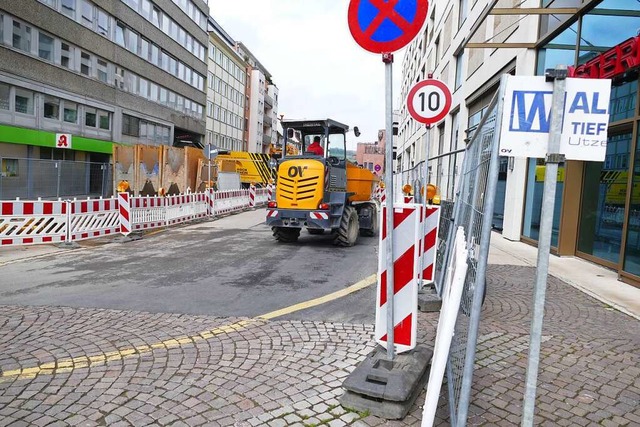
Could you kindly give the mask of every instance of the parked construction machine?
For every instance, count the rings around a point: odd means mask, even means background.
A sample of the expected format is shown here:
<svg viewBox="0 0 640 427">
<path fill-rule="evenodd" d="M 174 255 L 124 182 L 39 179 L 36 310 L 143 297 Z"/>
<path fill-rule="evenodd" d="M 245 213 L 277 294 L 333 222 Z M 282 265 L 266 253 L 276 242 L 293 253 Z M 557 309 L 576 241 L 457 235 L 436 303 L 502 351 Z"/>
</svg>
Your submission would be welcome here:
<svg viewBox="0 0 640 427">
<path fill-rule="evenodd" d="M 287 135 L 293 134 L 292 130 L 301 132 L 302 154 L 296 155 L 283 155 L 273 164 L 277 169 L 275 199 L 269 202 L 267 212 L 266 224 L 272 227 L 273 234 L 277 241 L 288 243 L 297 241 L 302 229 L 306 228 L 310 234 L 332 233 L 333 243 L 338 246 L 353 246 L 360 234 L 364 236 L 374 236 L 378 230 L 378 206 L 372 197 L 378 179 L 371 171 L 362 168 L 347 160 L 346 139 L 350 127 L 331 119 L 315 120 L 283 121 L 285 148 L 287 144 Z M 323 151 L 322 155 L 306 151 L 311 143 L 319 138 Z M 353 130 L 355 136 L 360 135 L 356 126 Z"/>
</svg>

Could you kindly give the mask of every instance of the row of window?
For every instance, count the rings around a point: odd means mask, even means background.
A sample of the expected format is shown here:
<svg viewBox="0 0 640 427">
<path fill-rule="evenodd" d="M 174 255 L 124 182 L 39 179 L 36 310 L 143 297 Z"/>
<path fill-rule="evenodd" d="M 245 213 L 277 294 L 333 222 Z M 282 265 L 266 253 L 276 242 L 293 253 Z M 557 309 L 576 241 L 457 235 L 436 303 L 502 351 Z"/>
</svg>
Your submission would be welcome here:
<svg viewBox="0 0 640 427">
<path fill-rule="evenodd" d="M 185 30 L 149 0 L 121 0 L 168 35 L 191 53 L 204 62 L 205 58 L 205 47 L 198 42 Z M 43 3 L 98 33 L 108 37 L 111 22 L 114 18 L 88 0 L 38 0 Z"/>
<path fill-rule="evenodd" d="M 139 138 L 140 142 L 150 145 L 171 145 L 170 136 L 171 128 L 154 122 L 142 119 L 126 114 L 122 114 L 122 134 Z"/>
<path fill-rule="evenodd" d="M 26 115 L 35 116 L 37 111 L 40 116 L 48 120 L 59 121 L 69 124 L 80 124 L 86 127 L 107 130 L 111 130 L 111 114 L 112 113 L 65 99 L 38 93 L 22 88 L 0 83 L 0 110 L 9 111 Z"/>
<path fill-rule="evenodd" d="M 204 113 L 204 107 L 196 102 L 191 100 L 111 63 L 89 52 L 48 35 L 35 28 L 16 20 L 11 17 L 0 14 L 0 41 L 33 56 L 35 56 L 91 78 L 96 79 L 125 91 L 135 94 L 185 114 L 198 118 L 202 118 Z M 9 31 L 5 38 L 4 30 L 5 26 Z"/>
<path fill-rule="evenodd" d="M 155 26 L 203 62 L 205 62 L 206 56 L 206 47 L 200 43 L 187 31 L 179 25 L 158 7 L 149 0 L 121 0 L 144 18 Z"/>
<path fill-rule="evenodd" d="M 195 5 L 191 0 L 173 0 L 173 3 L 177 5 L 198 25 L 205 31 L 207 30 L 207 16 L 201 11 Z"/>
<path fill-rule="evenodd" d="M 135 31 L 127 27 L 122 22 L 118 21 L 116 23 L 115 42 L 140 57 L 173 75 L 183 81 L 200 90 L 204 90 L 204 77 L 187 65 L 171 56 L 151 41 L 141 36 Z"/>
<path fill-rule="evenodd" d="M 208 130 L 207 135 L 208 142 L 222 149 L 234 151 L 243 151 L 243 143 L 241 140 L 209 131 Z"/>
<path fill-rule="evenodd" d="M 224 97 L 230 100 L 241 107 L 244 107 L 245 95 L 239 91 L 235 89 L 230 85 L 211 73 L 209 73 L 209 88 L 220 94 Z"/>
<path fill-rule="evenodd" d="M 161 50 L 159 46 L 142 37 L 136 32 L 128 28 L 124 24 L 108 14 L 88 0 L 61 0 L 60 11 L 93 31 L 104 36 L 153 64 L 200 90 L 204 90 L 204 77 L 190 67 Z M 39 0 L 58 11 L 58 5 L 57 0 Z M 111 31 L 115 26 L 115 34 Z"/>
<path fill-rule="evenodd" d="M 245 69 L 239 66 L 224 53 L 221 49 L 217 48 L 214 44 L 210 43 L 209 46 L 209 58 L 219 65 L 233 77 L 244 85 L 246 84 L 246 76 Z"/>
<path fill-rule="evenodd" d="M 242 130 L 243 117 L 233 113 L 233 112 L 211 102 L 207 102 L 207 115 L 222 123 L 227 124 L 235 128 Z"/>
</svg>

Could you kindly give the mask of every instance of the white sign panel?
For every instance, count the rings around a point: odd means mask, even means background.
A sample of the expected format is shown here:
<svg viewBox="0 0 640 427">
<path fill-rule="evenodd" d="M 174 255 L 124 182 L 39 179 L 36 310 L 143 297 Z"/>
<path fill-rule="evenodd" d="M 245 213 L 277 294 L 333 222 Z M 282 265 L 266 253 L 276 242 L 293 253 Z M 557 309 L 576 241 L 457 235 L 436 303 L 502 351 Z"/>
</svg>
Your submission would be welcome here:
<svg viewBox="0 0 640 427">
<path fill-rule="evenodd" d="M 70 134 L 62 134 L 58 133 L 57 135 L 56 133 L 56 148 L 64 148 L 68 149 L 72 148 L 72 135 Z"/>
<path fill-rule="evenodd" d="M 505 94 L 500 144 L 500 155 L 507 156 L 544 158 L 548 151 L 553 89 L 553 82 L 547 82 L 543 76 L 508 76 Z M 587 79 L 567 78 L 566 83 L 566 93 L 560 152 L 569 160 L 603 161 L 606 152 L 611 80 L 607 79 Z"/>
</svg>

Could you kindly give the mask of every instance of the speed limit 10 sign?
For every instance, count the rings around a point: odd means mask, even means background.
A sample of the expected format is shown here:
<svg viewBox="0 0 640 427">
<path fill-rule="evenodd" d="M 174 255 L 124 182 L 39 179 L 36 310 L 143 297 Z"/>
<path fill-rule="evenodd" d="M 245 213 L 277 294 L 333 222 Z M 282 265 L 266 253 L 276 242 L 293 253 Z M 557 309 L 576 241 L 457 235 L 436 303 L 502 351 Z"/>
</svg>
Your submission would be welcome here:
<svg viewBox="0 0 640 427">
<path fill-rule="evenodd" d="M 407 97 L 407 105 L 410 115 L 417 121 L 426 124 L 434 124 L 443 119 L 447 114 L 451 108 L 452 98 L 449 88 L 441 81 L 433 79 L 428 79 L 416 83 L 411 89 Z"/>
</svg>

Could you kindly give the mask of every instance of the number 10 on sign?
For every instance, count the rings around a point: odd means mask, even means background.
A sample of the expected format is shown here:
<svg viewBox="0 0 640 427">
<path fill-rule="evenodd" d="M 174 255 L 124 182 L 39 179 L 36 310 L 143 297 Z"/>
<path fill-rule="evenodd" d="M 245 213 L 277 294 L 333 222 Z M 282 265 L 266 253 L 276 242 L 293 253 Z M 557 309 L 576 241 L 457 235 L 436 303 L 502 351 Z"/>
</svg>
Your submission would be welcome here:
<svg viewBox="0 0 640 427">
<path fill-rule="evenodd" d="M 416 121 L 426 124 L 435 124 L 444 118 L 448 113 L 450 109 L 452 101 L 451 93 L 447 85 L 438 80 L 433 79 L 429 79 L 416 83 L 411 89 L 407 97 L 407 107 L 410 114 Z"/>
</svg>

